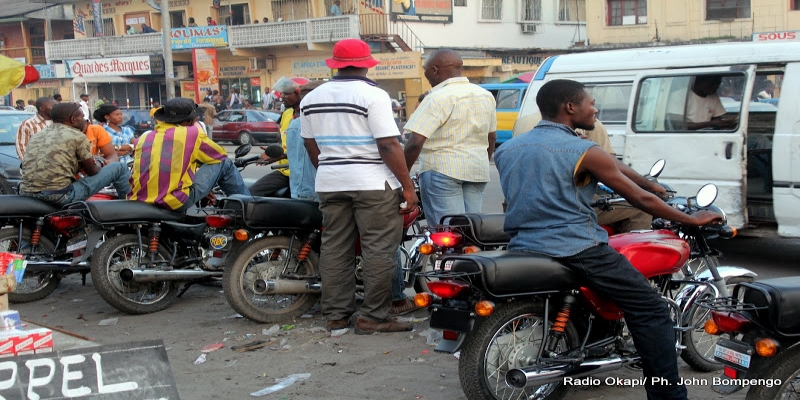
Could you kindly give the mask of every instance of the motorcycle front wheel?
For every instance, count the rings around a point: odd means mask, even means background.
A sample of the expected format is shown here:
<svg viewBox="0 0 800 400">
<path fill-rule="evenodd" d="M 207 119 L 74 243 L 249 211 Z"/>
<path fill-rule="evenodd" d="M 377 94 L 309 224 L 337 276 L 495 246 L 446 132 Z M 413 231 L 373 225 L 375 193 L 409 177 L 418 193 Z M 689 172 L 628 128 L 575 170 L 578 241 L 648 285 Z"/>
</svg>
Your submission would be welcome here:
<svg viewBox="0 0 800 400">
<path fill-rule="evenodd" d="M 58 287 L 61 278 L 52 271 L 33 272 L 25 271 L 22 282 L 17 283 L 16 290 L 9 293 L 8 299 L 10 303 L 25 303 L 43 299 L 52 293 Z M 22 234 L 22 241 L 19 240 L 19 228 L 8 228 L 0 230 L 0 252 L 6 252 L 26 255 L 26 260 L 40 259 L 43 257 L 37 256 L 28 256 L 31 251 L 30 240 L 32 232 L 28 229 L 23 229 Z M 41 254 L 48 258 L 52 258 L 55 247 L 51 240 L 43 235 L 40 237 L 37 254 Z"/>
<path fill-rule="evenodd" d="M 498 306 L 495 312 L 483 322 L 462 351 L 459 361 L 459 375 L 462 389 L 469 400 L 490 399 L 500 400 L 513 399 L 544 399 L 551 400 L 563 398 L 568 388 L 560 382 L 522 389 L 512 388 L 505 383 L 506 373 L 511 369 L 536 365 L 521 360 L 537 360 L 544 332 L 549 332 L 550 326 L 543 330 L 544 320 L 544 308 L 541 303 L 523 299 Z M 565 329 L 565 336 L 557 343 L 556 352 L 562 352 L 579 347 L 579 341 L 577 333 L 570 320 Z"/>
<path fill-rule="evenodd" d="M 318 255 L 313 251 L 309 252 L 305 261 L 300 264 L 296 257 L 302 245 L 301 241 L 295 241 L 294 248 L 290 248 L 291 238 L 283 236 L 265 236 L 259 239 L 251 240 L 238 249 L 231 249 L 223 277 L 223 287 L 226 298 L 231 307 L 243 316 L 253 321 L 263 323 L 274 323 L 288 320 L 306 313 L 319 299 L 320 293 L 274 294 L 258 294 L 255 289 L 257 281 L 272 281 L 286 278 L 281 276 L 285 268 L 286 272 L 299 276 L 317 276 Z"/>
<path fill-rule="evenodd" d="M 98 293 L 108 304 L 121 311 L 132 315 L 153 313 L 167 308 L 177 297 L 179 286 L 178 281 L 136 282 L 126 282 L 121 279 L 120 272 L 124 269 L 147 268 L 138 264 L 140 260 L 149 261 L 148 247 L 146 243 L 139 244 L 138 236 L 134 234 L 125 234 L 110 238 L 101 245 L 91 257 L 91 273 L 92 281 Z M 161 264 L 170 259 L 170 252 L 163 246 L 159 246 L 159 250 L 156 256 L 156 262 Z"/>
</svg>

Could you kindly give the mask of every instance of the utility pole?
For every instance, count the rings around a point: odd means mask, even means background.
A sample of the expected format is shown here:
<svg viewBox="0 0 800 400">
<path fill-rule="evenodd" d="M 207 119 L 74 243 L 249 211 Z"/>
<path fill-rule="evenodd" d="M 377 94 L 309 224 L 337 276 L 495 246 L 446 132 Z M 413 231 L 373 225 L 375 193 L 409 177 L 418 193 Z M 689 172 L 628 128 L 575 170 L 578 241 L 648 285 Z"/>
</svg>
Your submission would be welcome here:
<svg viewBox="0 0 800 400">
<path fill-rule="evenodd" d="M 162 32 L 163 42 L 165 75 L 167 94 L 167 100 L 175 98 L 174 74 L 172 53 L 171 40 L 171 26 L 169 10 L 169 0 L 161 0 Z"/>
</svg>

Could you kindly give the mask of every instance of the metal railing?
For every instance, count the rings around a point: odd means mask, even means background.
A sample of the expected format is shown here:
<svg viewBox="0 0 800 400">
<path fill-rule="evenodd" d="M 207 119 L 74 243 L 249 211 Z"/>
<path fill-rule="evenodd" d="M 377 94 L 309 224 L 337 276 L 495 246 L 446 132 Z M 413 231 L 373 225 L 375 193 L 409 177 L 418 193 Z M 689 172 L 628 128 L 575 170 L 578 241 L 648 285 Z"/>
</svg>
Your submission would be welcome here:
<svg viewBox="0 0 800 400">
<path fill-rule="evenodd" d="M 385 14 L 372 13 L 370 14 L 360 14 L 359 19 L 361 28 L 360 32 L 362 36 L 368 39 L 370 38 L 387 40 L 391 39 L 396 42 L 398 37 L 402 43 L 398 43 L 399 47 L 403 48 L 403 44 L 409 50 L 424 53 L 424 44 L 408 25 L 403 21 L 391 21 L 389 15 Z"/>
<path fill-rule="evenodd" d="M 94 58 L 100 58 L 112 56 L 126 56 L 163 53 L 162 37 L 161 32 L 135 35 L 115 36 L 49 41 L 45 42 L 45 51 L 47 60 L 49 64 L 56 60 L 68 60 Z"/>
</svg>

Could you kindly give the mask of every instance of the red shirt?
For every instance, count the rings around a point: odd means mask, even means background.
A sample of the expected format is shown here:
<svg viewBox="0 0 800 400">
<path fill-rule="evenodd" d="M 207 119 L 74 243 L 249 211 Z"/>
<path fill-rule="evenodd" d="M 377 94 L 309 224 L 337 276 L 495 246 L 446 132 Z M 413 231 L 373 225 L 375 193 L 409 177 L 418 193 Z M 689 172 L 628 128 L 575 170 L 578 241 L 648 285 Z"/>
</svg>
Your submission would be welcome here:
<svg viewBox="0 0 800 400">
<path fill-rule="evenodd" d="M 210 26 L 216 26 L 217 24 L 217 22 L 212 19 L 207 21 L 209 27 Z"/>
</svg>

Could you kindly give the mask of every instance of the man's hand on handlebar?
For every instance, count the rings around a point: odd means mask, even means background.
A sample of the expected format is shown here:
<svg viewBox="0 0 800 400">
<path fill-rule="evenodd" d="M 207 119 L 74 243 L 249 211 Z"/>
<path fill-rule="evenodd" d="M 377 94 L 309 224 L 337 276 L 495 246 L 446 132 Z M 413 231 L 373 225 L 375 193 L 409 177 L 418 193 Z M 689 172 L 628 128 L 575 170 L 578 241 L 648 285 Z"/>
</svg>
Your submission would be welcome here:
<svg viewBox="0 0 800 400">
<path fill-rule="evenodd" d="M 705 210 L 701 210 L 690 215 L 695 221 L 694 225 L 701 226 L 713 224 L 722 224 L 722 215 L 716 212 Z"/>
</svg>

